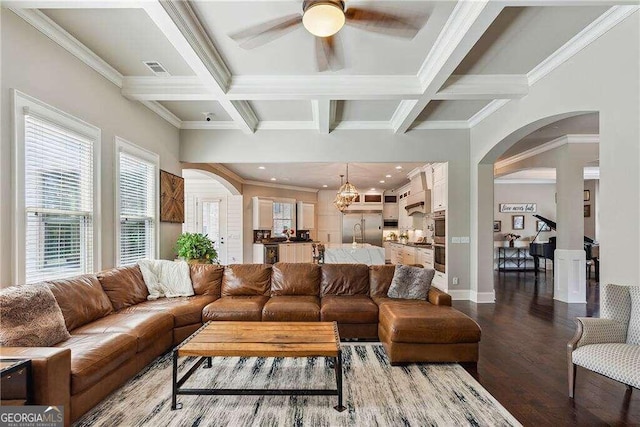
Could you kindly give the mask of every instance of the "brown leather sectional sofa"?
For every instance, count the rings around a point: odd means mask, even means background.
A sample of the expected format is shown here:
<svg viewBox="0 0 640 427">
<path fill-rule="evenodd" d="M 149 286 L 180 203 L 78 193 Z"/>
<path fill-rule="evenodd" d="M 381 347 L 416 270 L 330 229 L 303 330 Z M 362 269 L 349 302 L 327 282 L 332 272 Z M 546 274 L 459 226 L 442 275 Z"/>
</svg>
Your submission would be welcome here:
<svg viewBox="0 0 640 427">
<path fill-rule="evenodd" d="M 429 290 L 428 301 L 396 300 L 386 297 L 394 272 L 394 266 L 379 266 L 328 264 L 323 265 L 278 263 L 274 265 L 241 264 L 224 267 L 209 265 L 191 265 L 191 276 L 196 296 L 147 301 L 148 292 L 138 267 L 119 268 L 66 280 L 47 282 L 62 310 L 71 338 L 51 348 L 0 348 L 0 355 L 6 357 L 29 357 L 33 360 L 36 404 L 64 405 L 67 423 L 77 419 L 161 354 L 182 341 L 207 321 L 337 321 L 341 338 L 381 339 L 392 364 L 408 362 L 477 362 L 480 328 L 473 320 L 451 307 L 451 296 L 433 287 Z"/>
</svg>

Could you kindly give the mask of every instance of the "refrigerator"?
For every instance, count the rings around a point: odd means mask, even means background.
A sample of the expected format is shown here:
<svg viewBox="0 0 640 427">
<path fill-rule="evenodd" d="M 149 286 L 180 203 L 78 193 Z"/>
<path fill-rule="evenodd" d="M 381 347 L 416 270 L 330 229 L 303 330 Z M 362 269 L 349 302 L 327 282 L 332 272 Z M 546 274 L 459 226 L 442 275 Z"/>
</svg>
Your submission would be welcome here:
<svg viewBox="0 0 640 427">
<path fill-rule="evenodd" d="M 383 237 L 383 222 L 382 213 L 344 213 L 342 219 L 342 243 L 352 243 L 355 231 L 356 243 L 369 243 L 369 244 L 382 247 Z"/>
</svg>

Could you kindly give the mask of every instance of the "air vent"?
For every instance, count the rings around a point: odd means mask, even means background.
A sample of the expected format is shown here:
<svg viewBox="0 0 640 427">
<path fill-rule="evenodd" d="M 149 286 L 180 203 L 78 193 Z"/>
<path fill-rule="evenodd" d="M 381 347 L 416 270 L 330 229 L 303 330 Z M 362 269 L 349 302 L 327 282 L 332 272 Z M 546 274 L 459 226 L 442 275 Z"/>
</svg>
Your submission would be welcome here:
<svg viewBox="0 0 640 427">
<path fill-rule="evenodd" d="M 157 76 L 170 76 L 169 72 L 158 62 L 156 61 L 143 61 L 144 64 Z"/>
</svg>

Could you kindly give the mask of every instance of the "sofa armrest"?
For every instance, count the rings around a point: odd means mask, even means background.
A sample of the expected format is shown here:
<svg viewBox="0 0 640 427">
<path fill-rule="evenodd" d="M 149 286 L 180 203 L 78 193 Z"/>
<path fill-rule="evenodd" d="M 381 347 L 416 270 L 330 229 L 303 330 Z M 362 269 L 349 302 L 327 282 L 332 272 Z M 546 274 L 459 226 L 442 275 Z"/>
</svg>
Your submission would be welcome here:
<svg viewBox="0 0 640 427">
<path fill-rule="evenodd" d="M 56 406 L 64 406 L 65 425 L 70 425 L 70 417 L 71 413 L 70 400 L 71 350 L 67 349 L 50 347 L 0 347 L 0 358 L 19 358 L 32 359 L 32 386 L 34 403 L 39 405 Z"/>
<path fill-rule="evenodd" d="M 428 292 L 428 300 L 431 304 L 439 306 L 452 306 L 452 300 L 450 295 L 431 285 Z"/>
<path fill-rule="evenodd" d="M 592 344 L 613 343 L 624 343 L 626 339 L 626 325 L 612 319 L 577 317 L 576 322 L 577 327 L 576 332 L 573 338 L 568 344 L 568 349 L 570 352 L 581 346 Z"/>
</svg>

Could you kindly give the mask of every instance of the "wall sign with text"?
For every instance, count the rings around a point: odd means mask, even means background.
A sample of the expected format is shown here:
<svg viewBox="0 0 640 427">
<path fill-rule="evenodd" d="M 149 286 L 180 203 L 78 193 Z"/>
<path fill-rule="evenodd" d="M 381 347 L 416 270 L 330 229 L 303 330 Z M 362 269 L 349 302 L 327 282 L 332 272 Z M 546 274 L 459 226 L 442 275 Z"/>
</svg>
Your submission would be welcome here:
<svg viewBox="0 0 640 427">
<path fill-rule="evenodd" d="M 503 204 L 499 204 L 499 212 L 504 213 L 537 213 L 537 203 L 505 203 Z"/>
</svg>

